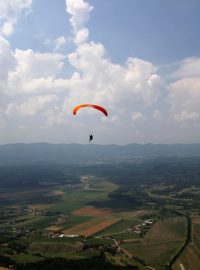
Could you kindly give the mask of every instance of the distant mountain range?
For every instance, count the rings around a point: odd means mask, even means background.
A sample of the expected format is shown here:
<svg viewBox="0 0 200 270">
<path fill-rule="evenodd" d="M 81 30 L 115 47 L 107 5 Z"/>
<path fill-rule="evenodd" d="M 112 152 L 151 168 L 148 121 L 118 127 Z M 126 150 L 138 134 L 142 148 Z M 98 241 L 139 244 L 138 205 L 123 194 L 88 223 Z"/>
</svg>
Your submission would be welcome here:
<svg viewBox="0 0 200 270">
<path fill-rule="evenodd" d="M 90 144 L 86 145 L 74 144 L 60 144 L 38 143 L 33 143 L 31 144 L 9 144 L 0 146 L 0 166 L 7 165 L 17 165 L 44 164 L 55 163 L 59 164 L 72 163 L 94 162 L 123 161 L 138 159 L 165 157 L 200 157 L 200 144 L 173 144 L 169 145 L 165 144 L 140 144 L 118 145 L 100 145 Z"/>
</svg>

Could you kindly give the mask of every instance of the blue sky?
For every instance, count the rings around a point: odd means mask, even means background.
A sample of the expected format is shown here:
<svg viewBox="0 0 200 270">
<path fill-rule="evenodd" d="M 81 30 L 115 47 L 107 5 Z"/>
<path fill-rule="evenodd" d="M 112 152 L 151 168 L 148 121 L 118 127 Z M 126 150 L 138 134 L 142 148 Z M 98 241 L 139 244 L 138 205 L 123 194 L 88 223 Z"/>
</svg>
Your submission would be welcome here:
<svg viewBox="0 0 200 270">
<path fill-rule="evenodd" d="M 124 144 L 135 142 L 142 143 L 188 143 L 199 142 L 200 122 L 200 33 L 200 20 L 199 16 L 200 4 L 199 0 L 177 0 L 173 1 L 145 0 L 13 0 L 12 4 L 6 0 L 0 0 L 0 64 L 3 68 L 0 72 L 0 143 L 31 142 L 43 141 L 59 143 L 87 143 L 88 131 L 93 131 L 96 143 L 105 144 L 113 143 Z M 80 103 L 96 103 L 106 107 L 109 113 L 108 118 L 85 108 L 75 117 L 71 113 L 74 106 Z"/>
</svg>

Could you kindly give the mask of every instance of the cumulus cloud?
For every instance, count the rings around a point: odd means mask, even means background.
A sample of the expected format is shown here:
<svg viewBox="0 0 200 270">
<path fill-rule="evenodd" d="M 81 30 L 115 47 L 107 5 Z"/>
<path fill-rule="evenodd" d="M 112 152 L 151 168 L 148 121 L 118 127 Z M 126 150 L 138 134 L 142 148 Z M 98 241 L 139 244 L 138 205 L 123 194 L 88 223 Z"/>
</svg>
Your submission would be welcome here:
<svg viewBox="0 0 200 270">
<path fill-rule="evenodd" d="M 14 54 L 11 49 L 9 42 L 7 40 L 0 36 L 0 72 L 0 81 L 1 83 L 6 81 L 8 77 L 9 72 L 15 68 L 16 63 Z"/>
<path fill-rule="evenodd" d="M 145 129 L 150 122 L 146 121 L 151 118 L 151 127 L 161 123 L 160 119 L 169 118 L 168 124 L 174 121 L 177 126 L 187 122 L 195 125 L 199 122 L 200 114 L 200 58 L 189 58 L 181 61 L 178 68 L 171 77 L 172 81 L 167 85 L 168 94 L 163 95 L 163 90 L 166 86 L 163 79 L 159 73 L 159 68 L 152 63 L 136 57 L 129 57 L 122 63 L 114 63 L 109 57 L 103 43 L 98 43 L 89 39 L 89 30 L 86 25 L 93 7 L 84 0 L 66 0 L 66 10 L 71 17 L 70 22 L 72 26 L 75 49 L 67 56 L 56 52 L 66 44 L 66 38 L 61 36 L 54 40 L 47 40 L 52 46 L 52 52 L 37 52 L 31 49 L 24 50 L 20 49 L 13 50 L 6 38 L 0 37 L 0 66 L 5 68 L 0 70 L 0 92 L 1 96 L 0 127 L 5 126 L 6 122 L 17 118 L 22 119 L 16 126 L 27 127 L 35 119 L 46 129 L 61 125 L 65 126 L 72 130 L 71 126 L 78 131 L 86 129 L 99 123 L 98 128 L 100 133 L 104 128 L 113 138 L 113 133 L 122 135 L 118 142 L 122 143 L 131 142 L 138 139 L 143 134 L 147 133 Z M 14 26 L 21 15 L 31 7 L 31 1 L 13 0 L 11 1 L 0 1 L 0 9 L 1 31 L 12 33 Z M 89 110 L 85 110 L 74 119 L 71 115 L 73 107 L 80 103 L 97 103 L 106 107 L 109 113 L 108 119 Z M 122 130 L 126 130 L 129 141 L 124 142 Z M 161 98 L 166 99 L 161 101 L 167 106 L 165 112 L 159 103 Z M 2 2 L 5 14 L 12 14 L 3 18 L 1 9 Z M 24 125 L 23 119 L 31 119 L 29 123 Z M 66 62 L 70 67 L 70 73 L 66 68 Z M 15 18 L 14 24 L 10 18 Z"/>
<path fill-rule="evenodd" d="M 66 38 L 63 36 L 62 36 L 58 37 L 58 38 L 54 40 L 54 46 L 55 44 L 54 50 L 58 50 L 63 46 L 66 44 Z"/>
<path fill-rule="evenodd" d="M 5 114 L 9 116 L 18 114 L 20 115 L 31 116 L 35 115 L 38 111 L 44 110 L 45 107 L 49 104 L 54 102 L 58 100 L 58 97 L 54 95 L 45 95 L 41 96 L 37 96 L 30 98 L 26 101 L 19 104 L 17 103 L 9 103 L 5 111 Z"/>
<path fill-rule="evenodd" d="M 191 58 L 187 58 L 180 62 L 179 65 L 178 69 L 173 73 L 173 77 L 178 78 L 185 78 L 199 77 L 200 73 L 200 58 L 196 57 L 189 57 Z"/>
<path fill-rule="evenodd" d="M 45 126 L 48 127 L 54 126 L 57 125 L 62 125 L 68 123 L 68 121 L 66 115 L 66 109 L 62 106 L 54 106 L 54 107 L 47 110 L 43 113 L 43 115 L 45 119 Z"/>
<path fill-rule="evenodd" d="M 7 84 L 7 88 L 6 95 L 12 95 L 26 93 L 37 93 L 52 92 L 63 88 L 65 84 L 64 80 L 60 78 L 57 79 L 57 77 L 63 69 L 65 57 L 64 55 L 53 53 L 38 53 L 33 51 L 29 49 L 24 51 L 17 49 L 12 55 L 14 59 L 15 65 L 15 69 L 9 71 L 8 75 Z"/>
<path fill-rule="evenodd" d="M 81 43 L 86 41 L 89 35 L 89 30 L 85 28 L 84 29 L 84 24 L 88 21 L 90 12 L 92 11 L 93 7 L 88 3 L 83 0 L 66 0 L 66 7 L 67 12 L 71 15 L 70 21 L 73 28 L 74 34 L 74 42 L 77 44 Z"/>
<path fill-rule="evenodd" d="M 82 28 L 81 30 L 77 31 L 76 35 L 74 39 L 74 41 L 77 45 L 78 44 L 86 42 L 89 36 L 89 30 L 86 28 Z"/>
<path fill-rule="evenodd" d="M 2 88 L 2 92 L 10 99 L 4 107 L 4 112 L 6 119 L 13 117 L 37 117 L 41 114 L 40 120 L 43 119 L 45 128 L 51 127 L 55 125 L 70 124 L 67 115 L 70 116 L 73 106 L 79 103 L 97 103 L 101 104 L 107 108 L 109 112 L 109 118 L 99 116 L 99 120 L 102 128 L 109 128 L 110 124 L 117 127 L 134 123 L 135 126 L 146 119 L 144 108 L 154 106 L 158 99 L 160 94 L 160 89 L 163 84 L 161 77 L 157 74 L 158 68 L 150 62 L 137 58 L 133 58 L 129 57 L 123 64 L 114 63 L 108 56 L 105 48 L 103 44 L 92 41 L 88 41 L 89 37 L 89 31 L 85 26 L 93 7 L 83 0 L 66 0 L 67 11 L 71 16 L 70 22 L 73 28 L 74 40 L 76 47 L 74 51 L 67 56 L 53 52 L 51 53 L 44 53 L 34 52 L 32 49 L 24 50 L 17 49 L 12 51 L 8 42 L 4 39 L 1 41 L 4 46 L 3 55 L 9 58 L 10 62 L 7 59 L 8 68 L 3 71 L 2 76 L 6 84 L 7 88 Z M 87 117 L 81 118 L 81 121 L 72 121 L 72 124 L 80 128 L 88 127 L 88 121 L 93 123 L 97 119 L 91 114 L 86 112 Z M 69 77 L 62 77 L 66 59 L 75 72 Z M 64 36 L 61 36 L 54 41 L 54 49 L 57 50 L 66 43 Z"/>
<path fill-rule="evenodd" d="M 178 69 L 175 73 L 178 79 L 169 85 L 169 93 L 168 100 L 169 102 L 171 115 L 174 120 L 178 122 L 191 122 L 193 123 L 199 121 L 200 109 L 200 90 L 199 92 L 200 86 L 200 59 L 196 58 L 190 58 L 185 60 L 180 63 L 180 67 Z"/>
<path fill-rule="evenodd" d="M 14 28 L 19 19 L 21 15 L 25 13 L 26 14 L 31 11 L 32 0 L 1 0 L 0 3 L 0 22 L 1 34 L 8 36 L 12 34 L 14 30 Z"/>
<path fill-rule="evenodd" d="M 69 81 L 68 87 L 71 89 L 70 94 L 71 99 L 81 103 L 90 101 L 91 102 L 104 104 L 114 111 L 115 110 L 119 113 L 123 111 L 130 115 L 134 106 L 137 109 L 151 105 L 156 102 L 159 96 L 159 91 L 162 84 L 162 81 L 160 77 L 156 72 L 156 67 L 152 64 L 143 60 L 135 58 L 129 58 L 125 64 L 125 65 L 114 64 L 110 59 L 106 57 L 106 52 L 104 46 L 98 43 L 91 42 L 82 44 L 77 47 L 76 51 L 68 56 L 70 64 L 77 70 Z"/>
</svg>

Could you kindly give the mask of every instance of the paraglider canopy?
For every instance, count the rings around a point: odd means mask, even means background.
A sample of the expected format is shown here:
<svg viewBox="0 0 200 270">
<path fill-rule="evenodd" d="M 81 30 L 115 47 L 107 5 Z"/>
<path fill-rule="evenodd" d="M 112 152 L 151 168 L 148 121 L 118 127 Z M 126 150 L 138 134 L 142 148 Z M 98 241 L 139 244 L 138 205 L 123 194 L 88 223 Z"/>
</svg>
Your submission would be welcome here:
<svg viewBox="0 0 200 270">
<path fill-rule="evenodd" d="M 82 108 L 87 107 L 91 107 L 100 111 L 106 116 L 108 116 L 108 114 L 105 108 L 102 107 L 98 105 L 94 104 L 81 104 L 79 105 L 75 107 L 74 106 L 73 113 L 75 115 L 76 115 L 77 111 Z"/>
</svg>

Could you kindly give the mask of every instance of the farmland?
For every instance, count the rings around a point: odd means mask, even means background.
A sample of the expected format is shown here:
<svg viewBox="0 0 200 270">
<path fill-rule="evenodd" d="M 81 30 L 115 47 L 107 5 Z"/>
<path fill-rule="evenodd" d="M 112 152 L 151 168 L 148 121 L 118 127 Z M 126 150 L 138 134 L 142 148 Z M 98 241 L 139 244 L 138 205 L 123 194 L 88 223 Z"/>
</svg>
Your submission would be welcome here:
<svg viewBox="0 0 200 270">
<path fill-rule="evenodd" d="M 182 242 L 180 241 L 173 241 L 175 242 L 155 243 L 151 243 L 147 244 L 140 242 L 139 244 L 138 242 L 134 243 L 126 243 L 122 245 L 123 248 L 129 252 L 134 256 L 141 258 L 147 265 L 152 265 L 150 266 L 154 267 L 158 266 L 163 268 L 164 270 L 164 266 L 168 263 L 170 259 L 179 247 L 181 246 Z"/>
<path fill-rule="evenodd" d="M 103 230 L 108 227 L 118 222 L 118 220 L 113 218 L 109 218 L 105 219 L 93 219 L 85 223 L 83 223 L 80 225 L 78 225 L 66 230 L 64 230 L 64 234 L 67 235 L 74 234 L 72 235 L 77 235 L 86 236 L 84 237 L 90 236 L 98 232 Z"/>
<path fill-rule="evenodd" d="M 32 264 L 39 265 L 49 259 L 56 260 L 60 258 L 72 261 L 104 259 L 113 265 L 134 266 L 141 270 L 153 267 L 157 270 L 165 270 L 172 260 L 172 270 L 178 270 L 181 264 L 186 269 L 193 267 L 190 257 L 197 264 L 199 263 L 200 241 L 200 229 L 199 204 L 198 197 L 190 198 L 191 193 L 196 194 L 195 188 L 186 185 L 182 186 L 179 181 L 172 184 L 171 178 L 164 177 L 166 168 L 162 163 L 155 171 L 151 164 L 124 164 L 120 166 L 116 165 L 78 165 L 68 169 L 64 166 L 60 169 L 64 174 L 58 173 L 60 180 L 56 181 L 56 176 L 50 182 L 45 177 L 45 181 L 41 180 L 35 184 L 35 178 L 30 185 L 10 187 L 1 187 L 0 192 L 0 201 L 2 206 L 0 212 L 1 217 L 0 224 L 0 254 L 5 262 L 2 267 L 11 265 Z M 191 220 L 191 231 L 189 224 Z"/>
<path fill-rule="evenodd" d="M 144 242 L 146 243 L 162 241 L 162 242 L 166 241 L 183 240 L 185 239 L 187 230 L 186 223 L 186 219 L 184 218 L 169 218 L 171 219 L 167 219 L 160 221 L 156 222 L 147 233 L 144 238 Z"/>
<path fill-rule="evenodd" d="M 84 207 L 80 209 L 73 211 L 73 214 L 79 216 L 84 216 L 101 217 L 110 216 L 112 213 L 113 212 L 109 209 L 103 208 L 99 209 L 95 207 L 91 206 L 86 206 L 88 207 Z"/>
<path fill-rule="evenodd" d="M 146 263 L 153 266 L 153 267 L 157 266 L 164 267 L 170 259 L 184 242 L 186 235 L 186 218 L 167 218 L 169 219 L 160 220 L 154 223 L 145 235 L 141 241 L 133 242 L 130 243 L 128 242 L 122 245 L 124 249 L 131 253 L 134 256 L 141 258 Z"/>
<path fill-rule="evenodd" d="M 200 253 L 198 252 L 193 244 L 190 244 L 184 251 L 182 255 L 180 256 L 176 262 L 173 267 L 173 270 L 177 270 L 180 269 L 180 265 L 184 266 L 184 269 L 191 270 L 199 269 L 200 261 Z"/>
</svg>

